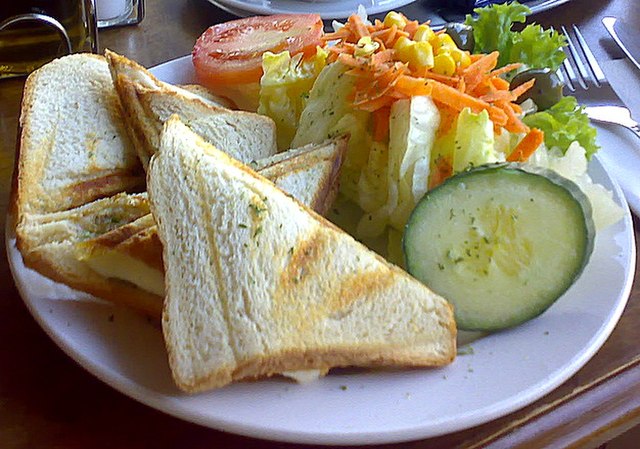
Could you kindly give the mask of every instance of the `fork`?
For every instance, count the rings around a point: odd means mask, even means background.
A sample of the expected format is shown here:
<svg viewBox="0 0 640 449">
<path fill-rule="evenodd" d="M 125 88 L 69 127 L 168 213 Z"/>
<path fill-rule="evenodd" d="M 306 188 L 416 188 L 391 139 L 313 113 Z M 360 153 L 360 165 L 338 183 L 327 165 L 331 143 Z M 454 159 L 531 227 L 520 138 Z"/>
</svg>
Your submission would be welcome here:
<svg viewBox="0 0 640 449">
<path fill-rule="evenodd" d="M 602 70 L 579 29 L 576 25 L 572 25 L 574 37 L 568 32 L 565 26 L 561 26 L 561 30 L 567 40 L 568 45 L 565 49 L 566 57 L 558 74 L 564 83 L 566 89 L 575 94 L 579 89 L 592 93 L 596 93 L 597 97 L 606 99 L 602 105 L 584 107 L 584 111 L 592 121 L 623 126 L 631 131 L 640 139 L 640 128 L 638 124 L 631 116 L 630 112 L 608 82 Z"/>
</svg>

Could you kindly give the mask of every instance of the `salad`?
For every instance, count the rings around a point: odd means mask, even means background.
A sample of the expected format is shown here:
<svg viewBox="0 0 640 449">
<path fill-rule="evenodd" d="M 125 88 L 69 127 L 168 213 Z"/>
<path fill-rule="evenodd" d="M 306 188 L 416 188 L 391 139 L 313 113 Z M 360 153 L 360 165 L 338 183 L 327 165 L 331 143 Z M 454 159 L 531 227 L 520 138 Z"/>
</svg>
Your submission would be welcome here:
<svg viewBox="0 0 640 449">
<path fill-rule="evenodd" d="M 516 1 L 475 10 L 464 22 L 437 29 L 390 11 L 383 20 L 369 21 L 363 8 L 344 23 L 333 22 L 333 32 L 324 33 L 319 15 L 286 15 L 236 20 L 207 29 L 195 45 L 192 57 L 199 81 L 218 94 L 231 98 L 240 107 L 271 117 L 276 122 L 278 145 L 282 151 L 346 134 L 351 136 L 340 179 L 340 196 L 332 220 L 430 286 L 439 283 L 428 272 L 443 271 L 449 287 L 442 292 L 450 300 L 458 295 L 455 285 L 477 278 L 477 272 L 496 274 L 483 284 L 488 296 L 500 297 L 498 303 L 481 306 L 500 308 L 525 296 L 545 299 L 517 316 L 472 328 L 497 329 L 514 325 L 539 314 L 568 288 L 587 263 L 596 231 L 617 222 L 624 213 L 612 199 L 612 193 L 594 183 L 586 172 L 590 157 L 597 151 L 596 132 L 574 97 L 562 96 L 562 85 L 555 74 L 564 59 L 564 37 L 533 23 L 515 32 L 514 24 L 525 22 L 530 9 Z M 472 225 L 462 233 L 451 232 L 465 245 L 472 240 L 483 247 L 457 247 L 447 240 L 430 267 L 415 262 L 414 256 L 425 260 L 427 247 L 435 254 L 434 236 L 449 232 L 445 218 L 424 228 L 429 218 L 437 216 L 437 207 L 430 204 L 444 204 L 450 216 L 466 201 L 442 192 L 455 192 L 477 184 L 480 193 L 500 185 L 499 197 L 510 197 L 496 206 L 490 201 L 468 207 L 503 211 L 487 215 L 485 228 L 493 226 L 503 247 L 499 250 L 487 231 Z M 505 296 L 487 292 L 500 285 L 511 265 L 530 265 L 521 254 L 537 254 L 538 246 L 550 245 L 549 235 L 540 235 L 538 243 L 531 237 L 535 230 L 504 225 L 504 211 L 515 207 L 526 223 L 523 201 L 544 205 L 528 209 L 530 220 L 563 223 L 556 237 L 567 245 L 556 245 L 556 254 L 544 247 L 540 252 L 556 260 L 558 248 L 567 255 L 566 265 L 542 270 L 541 263 L 534 275 L 539 279 L 532 291 L 530 273 L 523 269 L 504 284 Z M 486 259 L 482 268 L 463 255 L 477 251 L 477 260 Z M 357 211 L 351 214 L 352 227 L 340 216 L 345 209 Z M 480 168 L 493 167 L 461 182 L 461 177 Z M 465 301 L 454 301 L 456 309 L 465 310 Z M 543 284 L 557 284 L 550 291 L 541 292 Z M 500 264 L 499 252 L 506 254 L 506 262 Z M 433 226 L 443 227 L 441 233 L 433 233 Z"/>
</svg>

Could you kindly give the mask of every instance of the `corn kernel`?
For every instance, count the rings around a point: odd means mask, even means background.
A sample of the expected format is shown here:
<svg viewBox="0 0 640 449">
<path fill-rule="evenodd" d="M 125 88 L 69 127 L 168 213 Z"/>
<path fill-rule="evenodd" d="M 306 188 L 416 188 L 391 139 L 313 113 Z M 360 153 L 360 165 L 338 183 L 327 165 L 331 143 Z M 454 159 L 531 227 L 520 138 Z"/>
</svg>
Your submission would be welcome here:
<svg viewBox="0 0 640 449">
<path fill-rule="evenodd" d="M 366 57 L 372 55 L 379 47 L 379 42 L 373 42 L 370 36 L 364 36 L 358 40 L 354 53 L 355 57 Z"/>
<path fill-rule="evenodd" d="M 410 57 L 412 52 L 411 49 L 415 44 L 412 40 L 404 36 L 400 36 L 402 37 L 398 38 L 393 48 L 396 52 L 398 59 L 403 62 L 409 62 Z"/>
<path fill-rule="evenodd" d="M 436 35 L 429 41 L 433 47 L 435 54 L 439 54 L 441 51 L 445 51 L 457 49 L 457 47 L 455 43 L 449 35 L 445 33 L 440 34 Z"/>
<path fill-rule="evenodd" d="M 433 51 L 431 45 L 427 42 L 422 41 L 416 43 L 410 47 L 409 65 L 413 68 L 426 67 L 432 68 L 434 64 L 434 58 Z"/>
<path fill-rule="evenodd" d="M 407 23 L 404 17 L 400 14 L 394 11 L 390 11 L 385 17 L 383 22 L 386 27 L 390 27 L 394 24 L 400 30 L 404 29 Z"/>
<path fill-rule="evenodd" d="M 450 53 L 456 64 L 458 66 L 462 68 L 466 68 L 467 67 L 471 64 L 471 60 L 469 54 L 466 52 L 458 49 L 454 49 Z"/>
<path fill-rule="evenodd" d="M 413 38 L 416 42 L 423 41 L 430 41 L 435 35 L 435 34 L 429 25 L 419 25 L 413 37 Z"/>
<path fill-rule="evenodd" d="M 456 68 L 456 64 L 453 58 L 449 53 L 442 52 L 435 56 L 434 59 L 433 72 L 437 73 L 442 75 L 451 76 L 455 73 Z"/>
</svg>

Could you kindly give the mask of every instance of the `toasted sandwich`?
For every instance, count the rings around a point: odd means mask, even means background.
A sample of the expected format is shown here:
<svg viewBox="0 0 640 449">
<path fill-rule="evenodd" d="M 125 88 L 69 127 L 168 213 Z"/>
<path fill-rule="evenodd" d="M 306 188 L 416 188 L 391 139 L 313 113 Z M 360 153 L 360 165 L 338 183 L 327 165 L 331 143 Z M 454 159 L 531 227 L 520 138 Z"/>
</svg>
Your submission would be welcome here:
<svg viewBox="0 0 640 449">
<path fill-rule="evenodd" d="M 322 371 L 336 366 L 438 366 L 452 362 L 456 352 L 456 329 L 451 306 L 447 302 L 399 268 L 390 264 L 314 212 L 286 194 L 251 169 L 201 140 L 175 117 L 164 124 L 159 153 L 151 159 L 148 176 L 148 190 L 151 209 L 162 245 L 165 270 L 165 300 L 162 323 L 172 374 L 178 387 L 189 393 L 223 386 L 236 380 L 266 376 L 293 370 L 317 369 Z"/>
<path fill-rule="evenodd" d="M 150 213 L 104 233 L 76 244 L 76 255 L 79 260 L 87 264 L 90 268 L 104 277 L 126 281 L 149 293 L 157 296 L 157 302 L 161 303 L 164 296 L 164 268 L 162 258 L 162 247 L 157 235 L 157 228 Z M 254 168 L 281 189 L 323 215 L 332 203 L 337 186 L 340 169 L 347 143 L 347 139 L 343 137 L 327 141 L 320 145 L 309 145 L 302 148 L 282 153 L 274 157 L 253 162 Z"/>
<path fill-rule="evenodd" d="M 135 142 L 142 165 L 146 168 L 149 159 L 157 149 L 162 125 L 171 115 L 176 114 L 195 132 L 208 142 L 229 152 L 231 156 L 246 163 L 252 160 L 265 158 L 277 153 L 275 124 L 270 118 L 253 113 L 241 111 L 233 111 L 221 106 L 222 100 L 192 88 L 185 89 L 160 81 L 143 67 L 131 60 L 107 50 L 105 54 L 111 69 L 113 81 L 123 106 L 126 116 L 127 129 L 131 138 Z"/>
<path fill-rule="evenodd" d="M 162 303 L 156 295 L 141 289 L 130 283 L 115 279 L 107 279 L 76 257 L 76 244 L 103 235 L 132 221 L 149 214 L 149 205 L 145 194 L 133 194 L 121 193 L 111 197 L 97 200 L 88 204 L 64 211 L 45 214 L 32 215 L 20 225 L 20 236 L 17 240 L 17 246 L 23 257 L 25 265 L 54 280 L 65 284 L 75 289 L 89 293 L 97 297 L 110 300 L 115 303 L 134 308 L 152 316 L 157 316 L 161 313 Z"/>
<path fill-rule="evenodd" d="M 17 189 L 14 193 L 17 219 L 22 220 L 25 214 L 38 214 L 61 211 L 124 191 L 132 191 L 144 186 L 144 174 L 131 141 L 127 136 L 120 103 L 112 82 L 107 61 L 101 56 L 90 54 L 75 54 L 52 61 L 31 74 L 26 81 L 21 111 Z"/>
</svg>

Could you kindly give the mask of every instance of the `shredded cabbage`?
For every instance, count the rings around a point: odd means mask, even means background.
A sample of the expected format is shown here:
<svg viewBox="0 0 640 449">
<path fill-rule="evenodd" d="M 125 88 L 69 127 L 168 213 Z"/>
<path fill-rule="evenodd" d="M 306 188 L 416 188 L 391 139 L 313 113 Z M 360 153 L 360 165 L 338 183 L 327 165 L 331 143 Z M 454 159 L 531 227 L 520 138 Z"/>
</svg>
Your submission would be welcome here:
<svg viewBox="0 0 640 449">
<path fill-rule="evenodd" d="M 572 142 L 564 153 L 558 148 L 552 148 L 548 150 L 544 146 L 538 149 L 525 164 L 551 169 L 560 175 L 576 183 L 585 194 L 591 203 L 596 230 L 600 230 L 616 222 L 623 217 L 624 211 L 613 199 L 613 194 L 601 185 L 594 183 L 587 171 L 588 163 L 586 150 L 577 142 Z"/>
<path fill-rule="evenodd" d="M 387 225 L 402 231 L 412 210 L 427 190 L 431 154 L 440 120 L 439 110 L 429 96 L 416 96 L 409 99 L 398 100 L 391 106 L 389 125 L 390 134 L 388 146 L 379 142 L 373 142 L 367 163 L 360 177 L 358 185 L 359 189 L 358 204 L 368 213 L 363 216 L 358 225 L 358 235 L 365 237 L 376 237 L 384 232 Z"/>
</svg>

